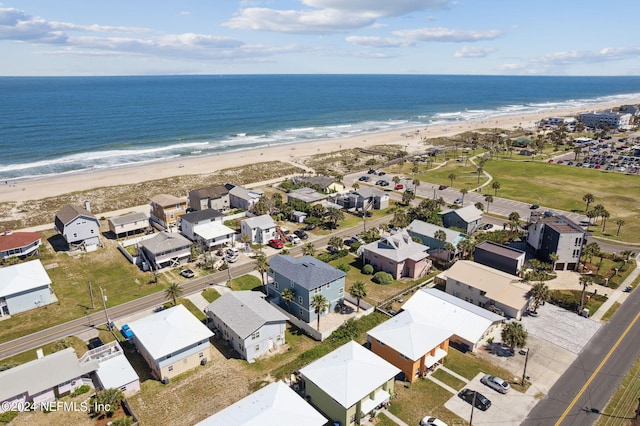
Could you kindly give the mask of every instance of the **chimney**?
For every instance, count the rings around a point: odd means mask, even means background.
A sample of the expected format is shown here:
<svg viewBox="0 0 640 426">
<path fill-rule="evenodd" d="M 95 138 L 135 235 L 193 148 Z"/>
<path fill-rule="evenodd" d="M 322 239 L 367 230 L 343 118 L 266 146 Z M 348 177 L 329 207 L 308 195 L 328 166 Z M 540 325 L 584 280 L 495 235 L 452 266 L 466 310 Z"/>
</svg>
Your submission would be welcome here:
<svg viewBox="0 0 640 426">
<path fill-rule="evenodd" d="M 87 211 L 91 212 L 90 203 L 88 200 L 85 200 L 84 203 L 84 207 Z"/>
</svg>

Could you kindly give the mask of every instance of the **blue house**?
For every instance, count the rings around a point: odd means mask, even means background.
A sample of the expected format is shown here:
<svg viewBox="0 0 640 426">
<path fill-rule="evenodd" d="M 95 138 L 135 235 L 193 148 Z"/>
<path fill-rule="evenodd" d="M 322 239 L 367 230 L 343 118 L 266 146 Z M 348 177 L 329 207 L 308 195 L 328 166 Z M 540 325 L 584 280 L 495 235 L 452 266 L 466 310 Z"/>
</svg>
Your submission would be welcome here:
<svg viewBox="0 0 640 426">
<path fill-rule="evenodd" d="M 271 259 L 269 275 L 272 279 L 267 288 L 267 292 L 272 301 L 286 309 L 298 318 L 308 323 L 317 320 L 315 309 L 311 305 L 313 297 L 318 294 L 322 294 L 329 303 L 329 309 L 320 315 L 321 316 L 333 311 L 337 305 L 342 303 L 344 298 L 344 290 L 346 273 L 310 256 L 305 256 L 299 259 L 288 255 L 278 255 Z M 279 297 L 285 288 L 290 288 L 295 294 L 294 300 L 288 305 Z"/>
</svg>

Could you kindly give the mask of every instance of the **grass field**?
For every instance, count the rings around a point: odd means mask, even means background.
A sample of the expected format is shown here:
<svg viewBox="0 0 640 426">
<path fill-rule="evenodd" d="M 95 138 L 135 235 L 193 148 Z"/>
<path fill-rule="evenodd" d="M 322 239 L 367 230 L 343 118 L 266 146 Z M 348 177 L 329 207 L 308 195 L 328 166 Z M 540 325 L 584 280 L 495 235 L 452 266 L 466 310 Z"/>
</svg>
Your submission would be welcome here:
<svg viewBox="0 0 640 426">
<path fill-rule="evenodd" d="M 597 426 L 629 426 L 636 425 L 639 423 L 635 419 L 635 411 L 638 407 L 638 398 L 640 395 L 640 359 L 637 359 L 631 368 L 604 410 L 602 410 L 602 414 L 595 424 Z"/>
<path fill-rule="evenodd" d="M 236 278 L 232 278 L 231 285 L 232 290 L 237 291 L 260 289 L 262 287 L 262 283 L 260 279 L 252 275 L 247 274 Z"/>
</svg>

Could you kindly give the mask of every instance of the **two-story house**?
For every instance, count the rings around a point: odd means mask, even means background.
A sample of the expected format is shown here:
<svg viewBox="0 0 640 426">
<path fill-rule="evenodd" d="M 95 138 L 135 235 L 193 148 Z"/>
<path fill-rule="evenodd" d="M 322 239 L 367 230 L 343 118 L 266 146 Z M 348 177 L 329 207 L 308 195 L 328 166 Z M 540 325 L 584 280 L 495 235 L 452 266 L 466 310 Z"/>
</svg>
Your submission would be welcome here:
<svg viewBox="0 0 640 426">
<path fill-rule="evenodd" d="M 440 214 L 442 218 L 443 224 L 446 228 L 455 228 L 460 229 L 464 232 L 469 235 L 473 234 L 482 224 L 483 212 L 473 205 L 469 205 L 461 208 L 442 211 Z"/>
<path fill-rule="evenodd" d="M 178 265 L 191 257 L 191 241 L 179 234 L 166 232 L 163 231 L 154 235 L 154 236 L 139 243 L 140 251 L 145 259 L 150 263 L 151 268 L 157 270 L 166 267 L 173 267 Z"/>
<path fill-rule="evenodd" d="M 526 253 L 524 251 L 487 240 L 476 245 L 474 252 L 474 261 L 481 264 L 488 266 L 513 275 L 518 275 L 524 266 Z"/>
<path fill-rule="evenodd" d="M 270 269 L 268 273 L 271 279 L 267 287 L 267 293 L 274 303 L 284 307 L 296 317 L 308 323 L 317 320 L 318 316 L 311 304 L 314 296 L 320 294 L 326 298 L 329 304 L 328 309 L 319 316 L 325 315 L 333 311 L 338 304 L 342 304 L 344 297 L 344 289 L 346 273 L 311 256 L 305 256 L 299 259 L 288 255 L 277 255 L 270 260 Z M 287 288 L 291 289 L 295 295 L 294 300 L 288 304 L 281 298 L 281 294 Z"/>
<path fill-rule="evenodd" d="M 403 277 L 418 278 L 427 274 L 432 264 L 431 260 L 428 259 L 428 247 L 419 243 L 416 243 L 406 231 L 402 231 L 389 235 L 383 236 L 377 241 L 362 246 L 358 248 L 358 254 L 362 259 L 364 264 L 371 264 L 376 271 L 382 271 L 390 273 L 395 280 Z"/>
<path fill-rule="evenodd" d="M 189 203 L 189 207 L 193 210 L 215 209 L 221 211 L 227 211 L 230 207 L 229 191 L 225 185 L 215 185 L 190 191 L 188 195 Z"/>
<path fill-rule="evenodd" d="M 277 233 L 276 229 L 277 225 L 269 214 L 252 217 L 241 221 L 241 236 L 251 243 L 265 244 L 274 237 Z"/>
<path fill-rule="evenodd" d="M 466 235 L 452 229 L 446 228 L 418 220 L 413 220 L 407 229 L 410 236 L 419 239 L 422 244 L 429 247 L 428 252 L 432 258 L 436 258 L 441 261 L 446 262 L 451 261 L 458 252 L 457 248 L 458 244 L 466 238 Z M 453 246 L 454 250 L 450 251 L 445 248 L 447 243 Z M 444 236 L 444 240 L 436 237 L 441 235 L 442 232 Z"/>
<path fill-rule="evenodd" d="M 531 219 L 531 223 L 528 228 L 527 244 L 534 249 L 536 258 L 544 262 L 551 262 L 551 254 L 555 253 L 557 256 L 554 266 L 554 270 L 577 270 L 582 250 L 587 234 L 580 226 L 564 216 L 538 215 L 532 215 Z"/>
<path fill-rule="evenodd" d="M 187 199 L 183 197 L 178 197 L 168 194 L 160 194 L 153 197 L 150 201 L 150 219 L 151 223 L 162 230 L 170 232 L 176 232 L 179 218 L 187 212 Z"/>
<path fill-rule="evenodd" d="M 51 280 L 40 260 L 35 260 L 16 264 L 0 268 L 0 318 L 6 315 L 11 315 L 40 307 L 52 303 L 52 299 Z"/>
<path fill-rule="evenodd" d="M 145 232 L 150 230 L 149 219 L 145 213 L 139 212 L 135 213 L 132 213 L 121 216 L 111 218 L 108 222 L 110 231 L 118 238 L 122 236 L 127 236 L 131 234 L 135 234 L 141 232 Z"/>
<path fill-rule="evenodd" d="M 70 248 L 82 248 L 88 251 L 94 250 L 100 245 L 99 230 L 100 224 L 98 220 L 88 209 L 70 204 L 66 204 L 55 214 L 54 225 L 55 229 L 63 236 Z"/>
<path fill-rule="evenodd" d="M 247 188 L 237 185 L 228 183 L 224 185 L 229 191 L 230 208 L 235 209 L 240 209 L 248 211 L 264 196 L 264 191 L 259 189 Z"/>
<path fill-rule="evenodd" d="M 0 258 L 5 260 L 12 257 L 16 257 L 25 258 L 39 253 L 39 248 L 41 244 L 41 238 L 39 232 L 21 232 L 5 231 L 0 236 Z"/>
</svg>

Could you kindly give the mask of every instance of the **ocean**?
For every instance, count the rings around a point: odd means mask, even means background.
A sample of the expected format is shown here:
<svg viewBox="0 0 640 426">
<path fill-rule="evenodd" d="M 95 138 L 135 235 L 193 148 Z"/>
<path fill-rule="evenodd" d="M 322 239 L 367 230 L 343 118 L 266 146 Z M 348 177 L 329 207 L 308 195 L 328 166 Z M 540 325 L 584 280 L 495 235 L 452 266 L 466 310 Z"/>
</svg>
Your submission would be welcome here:
<svg viewBox="0 0 640 426">
<path fill-rule="evenodd" d="M 58 77 L 0 77 L 0 180 L 30 179 L 84 171 L 107 169 L 271 145 L 363 135 L 382 131 L 484 119 L 506 115 L 536 112 L 566 107 L 584 107 L 604 101 L 624 101 L 640 96 L 640 77 L 574 77 L 407 75 L 216 75 L 206 76 Z"/>
</svg>

